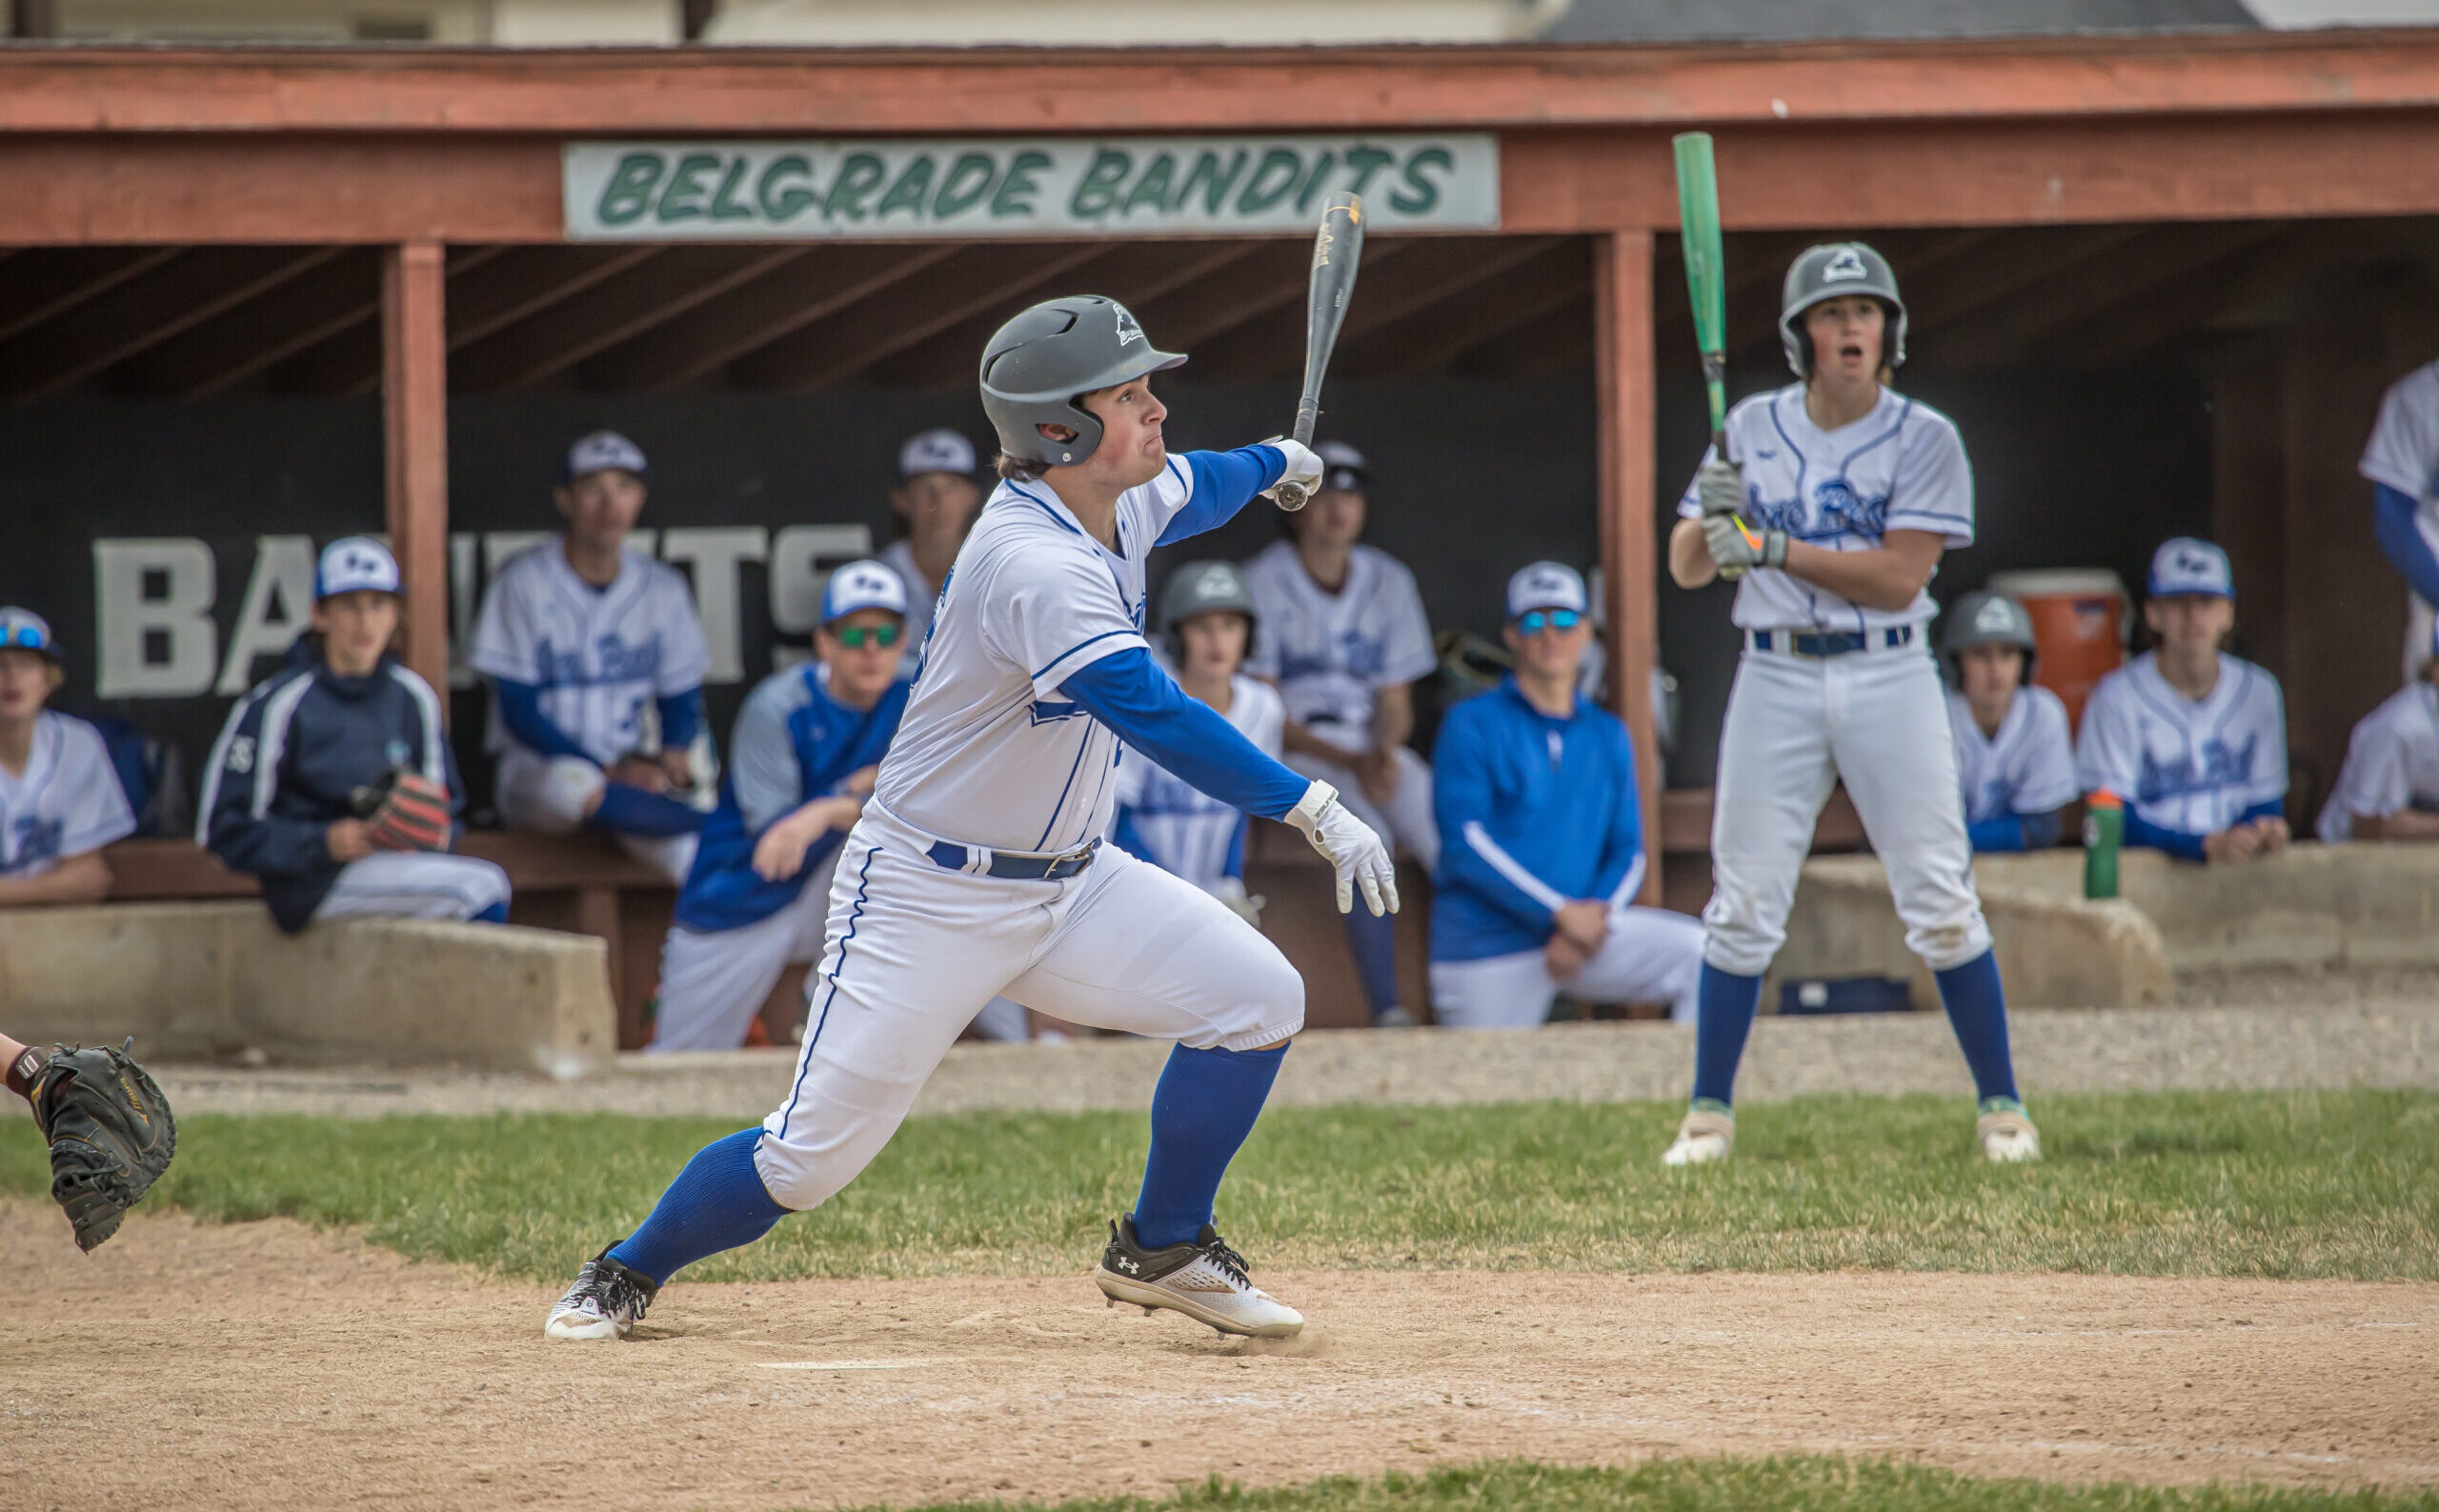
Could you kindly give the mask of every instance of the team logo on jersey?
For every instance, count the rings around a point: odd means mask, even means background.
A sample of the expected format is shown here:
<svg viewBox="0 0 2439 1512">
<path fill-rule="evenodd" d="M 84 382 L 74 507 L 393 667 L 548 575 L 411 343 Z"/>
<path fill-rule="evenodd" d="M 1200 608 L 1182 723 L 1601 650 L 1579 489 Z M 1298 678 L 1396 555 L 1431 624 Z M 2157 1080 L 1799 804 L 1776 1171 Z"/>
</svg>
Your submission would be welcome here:
<svg viewBox="0 0 2439 1512">
<path fill-rule="evenodd" d="M 1870 274 L 1860 252 L 1852 247 L 1839 249 L 1824 265 L 1820 274 L 1822 283 L 1865 279 Z"/>
<path fill-rule="evenodd" d="M 1114 304 L 1117 339 L 1121 347 L 1146 338 L 1136 319 L 1124 306 Z"/>
<path fill-rule="evenodd" d="M 14 854 L 10 862 L 11 867 L 22 867 L 55 858 L 59 854 L 64 837 L 64 820 L 57 818 L 45 819 L 30 816 L 17 820 L 14 827 L 16 839 Z"/>
<path fill-rule="evenodd" d="M 1889 501 L 1888 496 L 1867 497 L 1858 494 L 1848 479 L 1832 477 L 1815 486 L 1814 498 L 1819 524 L 1811 534 L 1818 536 L 1849 533 L 1876 540 L 1884 534 Z"/>
<path fill-rule="evenodd" d="M 2136 796 L 2139 801 L 2147 802 L 2224 791 L 2251 781 L 2260 739 L 2257 732 L 2238 747 L 2214 738 L 2202 743 L 2198 760 L 2188 756 L 2163 762 L 2147 750 L 2142 756 Z"/>
</svg>

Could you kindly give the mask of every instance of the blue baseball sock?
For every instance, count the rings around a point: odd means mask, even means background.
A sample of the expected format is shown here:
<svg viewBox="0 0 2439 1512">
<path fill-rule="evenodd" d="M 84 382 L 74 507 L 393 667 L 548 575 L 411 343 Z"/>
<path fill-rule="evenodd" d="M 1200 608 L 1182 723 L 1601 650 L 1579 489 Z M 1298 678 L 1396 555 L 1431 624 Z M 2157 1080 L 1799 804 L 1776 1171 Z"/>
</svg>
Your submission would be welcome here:
<svg viewBox="0 0 2439 1512">
<path fill-rule="evenodd" d="M 1701 968 L 1698 985 L 1697 1057 L 1692 1097 L 1695 1103 L 1714 1102 L 1723 1109 L 1731 1106 L 1734 1079 L 1757 1011 L 1763 978 L 1723 972 L 1705 961 Z"/>
<path fill-rule="evenodd" d="M 1216 1196 L 1224 1173 L 1257 1120 L 1288 1047 L 1283 1043 L 1268 1049 L 1238 1052 L 1176 1045 L 1157 1086 L 1151 1111 L 1151 1147 L 1141 1191 L 1133 1217 L 1139 1241 L 1149 1249 L 1191 1241 L 1213 1218 Z"/>
<path fill-rule="evenodd" d="M 2004 1099 L 2013 1101 L 2019 1097 L 2012 1070 L 2004 992 L 1993 951 L 1986 951 L 1974 959 L 1935 974 L 1942 1000 L 1975 1081 L 1978 1099 Z"/>
<path fill-rule="evenodd" d="M 690 1262 L 757 1240 L 790 1211 L 772 1200 L 754 1164 L 754 1152 L 764 1130 L 756 1126 L 722 1138 L 700 1149 L 662 1196 L 650 1216 L 635 1233 L 612 1248 L 610 1257 L 663 1283 Z"/>
<path fill-rule="evenodd" d="M 595 828 L 615 833 L 663 837 L 695 833 L 701 828 L 707 816 L 691 806 L 626 783 L 613 781 L 605 784 L 598 806 L 585 822 Z"/>
<path fill-rule="evenodd" d="M 506 903 L 494 903 L 471 917 L 470 921 L 501 924 L 508 922 L 508 909 Z"/>
<path fill-rule="evenodd" d="M 1344 917 L 1344 928 L 1369 1010 L 1376 1019 L 1388 1009 L 1401 1005 L 1396 971 L 1394 916 L 1373 916 L 1359 895 L 1354 909 Z"/>
</svg>

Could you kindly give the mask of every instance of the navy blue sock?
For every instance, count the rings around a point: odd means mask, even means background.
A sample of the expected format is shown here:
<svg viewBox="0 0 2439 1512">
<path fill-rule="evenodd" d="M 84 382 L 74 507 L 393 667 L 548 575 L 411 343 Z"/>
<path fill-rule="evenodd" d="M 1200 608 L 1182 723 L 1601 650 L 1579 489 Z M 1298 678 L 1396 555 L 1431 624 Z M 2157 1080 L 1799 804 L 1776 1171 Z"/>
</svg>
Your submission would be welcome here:
<svg viewBox="0 0 2439 1512">
<path fill-rule="evenodd" d="M 1396 971 L 1394 916 L 1373 916 L 1359 895 L 1354 909 L 1343 917 L 1346 936 L 1369 1009 L 1375 1019 L 1388 1009 L 1401 1005 Z"/>
<path fill-rule="evenodd" d="M 2003 987 L 1993 953 L 1987 950 L 1975 959 L 1935 974 L 1942 1000 L 1975 1081 L 1978 1099 L 2017 1099 L 2018 1094 L 2013 1075 Z"/>
<path fill-rule="evenodd" d="M 491 905 L 471 917 L 470 921 L 501 924 L 508 922 L 508 909 L 506 903 L 500 902 Z"/>
<path fill-rule="evenodd" d="M 1192 1241 L 1203 1225 L 1212 1222 L 1217 1192 L 1226 1169 L 1254 1126 L 1288 1047 L 1284 1043 L 1265 1050 L 1235 1052 L 1175 1046 L 1157 1087 L 1151 1110 L 1151 1144 L 1141 1192 L 1133 1216 L 1139 1240 L 1148 1249 Z"/>
<path fill-rule="evenodd" d="M 1731 1105 L 1734 1079 L 1757 1011 L 1763 978 L 1723 972 L 1705 961 L 1701 968 L 1698 985 L 1697 1057 L 1692 1097 L 1695 1102 L 1715 1102 L 1723 1110 Z"/>
<path fill-rule="evenodd" d="M 598 806 L 586 822 L 595 828 L 615 833 L 663 837 L 695 833 L 702 827 L 706 817 L 702 812 L 678 801 L 626 783 L 613 781 L 605 784 Z"/>
<path fill-rule="evenodd" d="M 757 1240 L 790 1211 L 772 1200 L 754 1164 L 754 1152 L 764 1130 L 756 1126 L 724 1137 L 699 1150 L 661 1197 L 652 1214 L 635 1233 L 612 1248 L 611 1258 L 663 1283 L 687 1263 Z"/>
</svg>

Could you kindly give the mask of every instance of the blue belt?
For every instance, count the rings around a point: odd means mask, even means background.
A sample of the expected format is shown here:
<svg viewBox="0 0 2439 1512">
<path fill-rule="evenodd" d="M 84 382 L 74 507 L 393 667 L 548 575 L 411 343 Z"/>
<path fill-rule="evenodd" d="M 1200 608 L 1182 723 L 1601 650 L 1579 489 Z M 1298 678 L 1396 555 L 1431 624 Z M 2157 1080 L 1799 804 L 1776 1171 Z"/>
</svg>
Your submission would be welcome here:
<svg viewBox="0 0 2439 1512">
<path fill-rule="evenodd" d="M 1908 625 L 1869 633 L 1830 633 L 1823 634 L 1784 631 L 1748 631 L 1745 637 L 1748 649 L 1769 652 L 1775 651 L 1804 657 L 1828 658 L 1867 650 L 1903 647 L 1911 643 L 1915 627 Z"/>
<path fill-rule="evenodd" d="M 1057 856 L 1020 855 L 975 850 L 948 841 L 936 842 L 926 853 L 929 858 L 943 869 L 978 874 L 1004 879 L 1059 880 L 1079 873 L 1091 864 L 1100 841 L 1097 839 L 1081 848 Z M 978 858 L 988 856 L 987 867 L 980 866 Z"/>
</svg>

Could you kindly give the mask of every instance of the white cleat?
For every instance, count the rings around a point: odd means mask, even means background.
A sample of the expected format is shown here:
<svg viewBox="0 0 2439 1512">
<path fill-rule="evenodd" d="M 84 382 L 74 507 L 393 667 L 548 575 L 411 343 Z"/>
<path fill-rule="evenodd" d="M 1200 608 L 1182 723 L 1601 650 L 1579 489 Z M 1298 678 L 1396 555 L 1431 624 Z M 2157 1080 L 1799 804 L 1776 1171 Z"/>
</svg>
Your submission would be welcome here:
<svg viewBox="0 0 2439 1512">
<path fill-rule="evenodd" d="M 1148 1312 L 1163 1308 L 1177 1310 L 1225 1334 L 1262 1338 L 1291 1338 L 1303 1327 L 1303 1316 L 1273 1299 L 1250 1281 L 1248 1263 L 1223 1241 L 1210 1224 L 1203 1225 L 1194 1242 L 1148 1250 L 1140 1246 L 1130 1216 L 1111 1223 L 1111 1240 L 1094 1278 L 1106 1298 L 1141 1306 Z"/>
<path fill-rule="evenodd" d="M 546 1322 L 545 1338 L 555 1340 L 597 1340 L 628 1337 L 657 1293 L 658 1285 L 649 1278 L 609 1258 L 607 1246 L 599 1255 L 584 1263 L 574 1284 L 550 1313 Z"/>
<path fill-rule="evenodd" d="M 1976 1138 L 1985 1156 L 1992 1162 L 2012 1163 L 2040 1159 L 2042 1153 L 2037 1130 L 2019 1105 L 2009 1106 L 2003 1103 L 1981 1113 L 1977 1119 Z"/>
<path fill-rule="evenodd" d="M 1724 1160 L 1731 1154 L 1734 1140 L 1734 1120 L 1731 1113 L 1723 1109 L 1697 1107 L 1686 1113 L 1674 1140 L 1662 1157 L 1664 1166 L 1677 1167 Z"/>
</svg>

